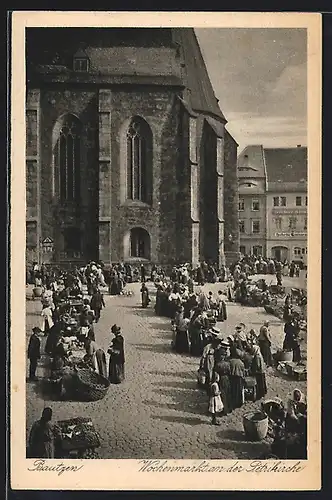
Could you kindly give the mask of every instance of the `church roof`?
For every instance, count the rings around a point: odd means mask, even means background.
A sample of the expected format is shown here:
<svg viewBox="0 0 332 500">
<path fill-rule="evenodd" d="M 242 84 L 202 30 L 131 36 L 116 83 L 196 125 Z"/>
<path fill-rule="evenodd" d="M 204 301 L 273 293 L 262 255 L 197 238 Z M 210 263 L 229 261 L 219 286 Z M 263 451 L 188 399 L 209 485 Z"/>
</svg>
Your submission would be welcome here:
<svg viewBox="0 0 332 500">
<path fill-rule="evenodd" d="M 185 87 L 183 99 L 194 112 L 210 116 L 225 123 L 225 118 L 219 107 L 195 33 L 193 28 L 47 28 L 28 28 L 27 33 L 27 54 L 28 82 L 40 75 L 38 80 L 56 82 L 83 81 L 99 83 L 128 82 L 133 79 L 132 83 L 162 84 Z M 73 69 L 73 58 L 82 56 L 90 58 L 89 72 L 75 76 Z"/>
<path fill-rule="evenodd" d="M 182 70 L 182 77 L 185 87 L 189 90 L 188 97 L 191 106 L 194 111 L 212 115 L 226 122 L 226 120 L 220 108 L 211 83 L 205 63 L 194 29 L 190 28 L 172 28 L 173 41 L 179 46 Z"/>
</svg>

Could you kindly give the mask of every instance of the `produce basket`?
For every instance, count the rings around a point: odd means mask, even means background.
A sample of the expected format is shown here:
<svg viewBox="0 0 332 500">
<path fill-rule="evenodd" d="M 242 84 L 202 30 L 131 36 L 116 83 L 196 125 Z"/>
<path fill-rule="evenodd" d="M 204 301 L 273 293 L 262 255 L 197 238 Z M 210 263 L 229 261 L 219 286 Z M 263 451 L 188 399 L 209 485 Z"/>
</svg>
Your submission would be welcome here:
<svg viewBox="0 0 332 500">
<path fill-rule="evenodd" d="M 84 417 L 77 417 L 56 422 L 57 426 L 61 429 L 62 437 L 60 445 L 61 450 L 59 450 L 61 455 L 70 453 L 75 451 L 79 451 L 87 453 L 89 450 L 93 453 L 96 448 L 100 447 L 101 444 L 99 435 L 96 430 L 91 419 Z M 92 456 L 86 456 L 86 458 L 95 458 Z"/>
<path fill-rule="evenodd" d="M 76 375 L 74 379 L 73 387 L 75 392 L 76 397 L 83 401 L 95 401 L 100 400 L 104 398 L 107 392 L 110 385 L 109 380 L 100 375 L 93 371 L 86 368 L 76 369 Z"/>
</svg>

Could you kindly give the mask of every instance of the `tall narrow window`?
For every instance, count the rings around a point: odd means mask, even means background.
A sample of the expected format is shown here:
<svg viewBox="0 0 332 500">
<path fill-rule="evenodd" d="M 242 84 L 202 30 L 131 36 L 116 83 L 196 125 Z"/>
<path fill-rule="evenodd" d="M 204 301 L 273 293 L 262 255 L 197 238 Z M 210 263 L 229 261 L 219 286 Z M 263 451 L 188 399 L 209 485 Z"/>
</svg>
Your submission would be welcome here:
<svg viewBox="0 0 332 500">
<path fill-rule="evenodd" d="M 260 221 L 258 220 L 253 220 L 252 223 L 252 232 L 253 234 L 257 234 L 260 233 Z"/>
<path fill-rule="evenodd" d="M 252 211 L 259 211 L 260 209 L 260 204 L 259 200 L 255 199 L 253 199 L 252 202 Z"/>
<path fill-rule="evenodd" d="M 243 198 L 240 198 L 239 201 L 239 211 L 244 211 L 245 209 L 245 202 Z"/>
<path fill-rule="evenodd" d="M 62 121 L 59 131 L 59 137 L 54 149 L 55 163 L 59 169 L 59 184 L 60 198 L 62 202 L 71 201 L 79 202 L 80 198 L 80 125 L 81 125 L 78 119 L 71 115 L 67 115 Z"/>
<path fill-rule="evenodd" d="M 141 201 L 149 204 L 150 192 L 151 158 L 152 141 L 151 131 L 148 125 L 143 119 L 136 117 L 132 121 L 128 129 L 127 136 L 127 195 L 128 199 Z"/>
</svg>

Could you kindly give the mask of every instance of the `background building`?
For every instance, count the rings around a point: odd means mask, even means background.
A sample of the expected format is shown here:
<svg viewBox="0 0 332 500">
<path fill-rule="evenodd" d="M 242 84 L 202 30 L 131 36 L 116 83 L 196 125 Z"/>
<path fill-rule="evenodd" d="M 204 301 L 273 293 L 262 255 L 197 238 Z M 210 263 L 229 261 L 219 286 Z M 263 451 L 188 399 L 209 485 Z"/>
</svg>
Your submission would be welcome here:
<svg viewBox="0 0 332 500">
<path fill-rule="evenodd" d="M 266 255 L 266 177 L 264 155 L 264 151 L 262 145 L 253 145 L 245 148 L 239 156 L 238 161 L 239 197 L 239 221 L 240 243 L 240 252 L 244 254 L 261 255 Z"/>
<path fill-rule="evenodd" d="M 225 128 L 226 120 L 218 105 L 193 29 L 160 29 L 28 28 L 27 34 L 26 151 L 27 207 L 26 235 L 27 239 L 27 262 L 37 261 L 63 263 L 100 259 L 106 263 L 139 260 L 166 263 L 184 261 L 196 263 L 200 260 L 211 260 L 219 263 L 236 258 L 239 250 L 237 172 L 237 144 Z"/>
<path fill-rule="evenodd" d="M 244 254 L 262 255 L 284 261 L 285 260 L 307 263 L 307 148 L 299 146 L 295 148 L 264 148 L 260 145 L 253 145 L 245 148 L 238 157 L 240 252 Z"/>
<path fill-rule="evenodd" d="M 264 149 L 267 177 L 267 256 L 282 260 L 294 261 L 307 263 L 307 148 L 299 146 L 295 148 L 288 148 Z"/>
</svg>

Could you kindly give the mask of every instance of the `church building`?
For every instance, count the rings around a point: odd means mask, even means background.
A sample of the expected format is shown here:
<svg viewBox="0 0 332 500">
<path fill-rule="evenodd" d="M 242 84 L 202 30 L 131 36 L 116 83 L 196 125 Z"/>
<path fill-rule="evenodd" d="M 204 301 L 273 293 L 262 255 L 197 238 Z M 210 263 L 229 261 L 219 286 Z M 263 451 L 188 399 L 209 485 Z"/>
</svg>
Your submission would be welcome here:
<svg viewBox="0 0 332 500">
<path fill-rule="evenodd" d="M 239 250 L 237 143 L 225 127 L 227 122 L 215 96 L 194 30 L 184 28 L 27 28 L 26 35 L 26 257 L 28 265 L 34 261 L 61 265 L 99 260 L 105 263 L 142 261 L 163 264 L 186 262 L 213 261 L 219 265 L 237 259 Z"/>
</svg>

